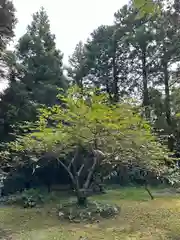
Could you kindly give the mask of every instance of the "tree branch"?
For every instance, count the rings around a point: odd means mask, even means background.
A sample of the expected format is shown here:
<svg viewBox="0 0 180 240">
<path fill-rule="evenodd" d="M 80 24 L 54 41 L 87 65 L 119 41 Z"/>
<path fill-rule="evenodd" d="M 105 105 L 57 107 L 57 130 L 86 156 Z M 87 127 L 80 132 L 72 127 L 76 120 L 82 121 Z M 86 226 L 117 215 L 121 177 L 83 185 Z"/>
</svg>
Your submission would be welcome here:
<svg viewBox="0 0 180 240">
<path fill-rule="evenodd" d="M 82 165 L 77 173 L 77 175 L 79 178 L 85 166 L 83 163 Z"/>
<path fill-rule="evenodd" d="M 75 160 L 75 157 L 73 157 L 69 164 L 67 168 L 70 170 L 71 166 L 71 164 L 72 166 Z"/>
<path fill-rule="evenodd" d="M 71 166 L 75 164 L 74 163 L 78 155 L 78 148 L 77 148 L 74 156 L 68 166 L 68 170 L 70 171 Z"/>
<path fill-rule="evenodd" d="M 91 168 L 87 177 L 87 179 L 83 186 L 85 190 L 86 189 L 87 189 L 89 185 L 93 174 L 97 163 L 97 158 L 95 155 L 94 160 L 94 162 Z"/>
<path fill-rule="evenodd" d="M 61 160 L 57 158 L 58 164 L 59 162 L 61 166 L 66 170 L 70 177 L 74 185 L 75 186 L 76 186 L 76 182 L 74 177 L 70 170 L 69 169 Z"/>
</svg>

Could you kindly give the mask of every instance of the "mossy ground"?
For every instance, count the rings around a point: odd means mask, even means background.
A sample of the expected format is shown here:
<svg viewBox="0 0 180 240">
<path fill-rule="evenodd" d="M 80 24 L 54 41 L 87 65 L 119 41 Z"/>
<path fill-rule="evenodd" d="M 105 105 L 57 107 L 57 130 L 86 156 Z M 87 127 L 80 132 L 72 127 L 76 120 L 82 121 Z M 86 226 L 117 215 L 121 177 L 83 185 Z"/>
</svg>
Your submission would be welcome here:
<svg viewBox="0 0 180 240">
<path fill-rule="evenodd" d="M 93 200 L 110 203 L 115 203 L 121 207 L 120 215 L 114 219 L 104 220 L 98 223 L 90 224 L 85 223 L 77 224 L 72 224 L 65 222 L 59 220 L 57 214 L 57 203 L 66 201 L 66 198 L 58 198 L 49 204 L 41 208 L 27 209 L 23 209 L 18 207 L 0 206 L 0 239 L 7 240 L 77 240 L 82 238 L 92 240 L 119 240 L 123 239 L 128 240 L 136 240 L 140 239 L 145 240 L 160 240 L 164 239 L 175 240 L 180 240 L 180 195 L 174 195 L 164 194 L 151 201 L 143 188 L 125 188 L 121 189 L 109 190 L 107 194 L 93 197 Z"/>
</svg>

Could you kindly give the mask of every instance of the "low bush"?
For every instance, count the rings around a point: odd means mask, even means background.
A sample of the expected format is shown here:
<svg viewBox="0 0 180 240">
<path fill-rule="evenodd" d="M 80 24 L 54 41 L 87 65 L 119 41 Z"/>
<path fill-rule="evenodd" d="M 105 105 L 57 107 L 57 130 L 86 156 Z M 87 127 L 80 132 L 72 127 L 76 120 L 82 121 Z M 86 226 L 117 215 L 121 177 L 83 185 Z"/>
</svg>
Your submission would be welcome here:
<svg viewBox="0 0 180 240">
<path fill-rule="evenodd" d="M 15 194 L 16 195 L 11 195 L 7 197 L 5 202 L 6 204 L 15 205 L 23 206 L 25 208 L 31 208 L 35 207 L 40 204 L 44 203 L 44 197 L 42 193 L 38 190 L 34 189 L 29 189 L 31 190 L 25 190 L 24 192 Z"/>
<path fill-rule="evenodd" d="M 74 202 L 63 205 L 62 204 L 59 208 L 59 214 L 58 214 L 61 219 L 70 220 L 68 221 L 73 222 L 92 221 L 90 222 L 98 221 L 103 218 L 110 218 L 114 217 L 119 214 L 120 210 L 120 209 L 118 206 L 109 204 L 105 204 L 96 202 L 89 202 L 87 206 L 85 207 L 81 207 L 76 204 L 78 203 L 72 203 Z"/>
</svg>

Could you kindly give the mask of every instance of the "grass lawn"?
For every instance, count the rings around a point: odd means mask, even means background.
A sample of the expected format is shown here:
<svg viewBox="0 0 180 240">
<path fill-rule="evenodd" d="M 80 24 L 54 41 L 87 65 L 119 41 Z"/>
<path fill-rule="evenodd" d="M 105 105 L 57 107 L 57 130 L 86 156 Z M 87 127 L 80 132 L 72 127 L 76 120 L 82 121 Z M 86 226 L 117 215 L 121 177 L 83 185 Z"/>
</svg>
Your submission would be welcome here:
<svg viewBox="0 0 180 240">
<path fill-rule="evenodd" d="M 149 200 L 149 197 L 143 188 L 125 188 L 124 189 L 114 190 L 109 190 L 107 194 L 96 197 L 93 197 L 93 199 L 106 202 L 113 202 L 117 204 L 121 207 L 121 213 L 116 219 L 106 220 L 96 224 L 73 224 L 61 222 L 57 217 L 56 206 L 56 202 L 48 205 L 44 208 L 38 209 L 24 209 L 16 207 L 0 207 L 0 239 L 7 240 L 72 240 L 86 239 L 85 236 L 89 240 L 99 240 L 103 239 L 108 240 L 131 240 L 141 239 L 144 240 L 161 240 L 165 239 L 180 240 L 180 196 L 172 195 L 168 195 L 166 196 L 163 194 L 153 201 Z M 60 204 L 61 199 L 59 201 Z"/>
</svg>

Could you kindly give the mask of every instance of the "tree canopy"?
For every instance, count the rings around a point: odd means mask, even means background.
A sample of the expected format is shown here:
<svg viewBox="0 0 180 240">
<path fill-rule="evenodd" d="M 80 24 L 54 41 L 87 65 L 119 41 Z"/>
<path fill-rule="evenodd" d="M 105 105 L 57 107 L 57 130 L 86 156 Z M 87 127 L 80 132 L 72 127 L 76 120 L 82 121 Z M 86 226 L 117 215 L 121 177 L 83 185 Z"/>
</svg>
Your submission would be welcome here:
<svg viewBox="0 0 180 240">
<path fill-rule="evenodd" d="M 120 163 L 132 165 L 137 165 L 155 171 L 159 176 L 165 164 L 166 150 L 158 142 L 155 136 L 152 135 L 150 126 L 147 122 L 143 120 L 138 111 L 137 107 L 127 101 L 114 105 L 108 104 L 108 99 L 106 94 L 98 94 L 93 90 L 85 92 L 82 97 L 81 91 L 74 88 L 69 89 L 67 97 L 61 95 L 60 98 L 64 104 L 64 108 L 58 105 L 40 110 L 41 113 L 39 119 L 34 126 L 31 126 L 30 133 L 18 137 L 16 142 L 11 144 L 12 150 L 28 153 L 38 163 L 41 155 L 52 154 L 57 160 L 67 171 L 72 181 L 78 196 L 80 189 L 87 190 L 96 167 L 99 164 L 104 165 L 109 164 L 109 175 L 112 169 Z M 83 149 L 90 153 L 92 159 L 90 161 L 86 155 L 80 162 L 76 162 L 80 157 L 79 149 Z M 80 187 L 79 179 L 84 169 L 86 172 L 85 179 L 85 183 Z M 86 168 L 90 165 L 91 166 L 89 172 Z M 73 157 L 69 160 L 68 155 Z M 61 160 L 62 158 L 66 160 Z"/>
</svg>

